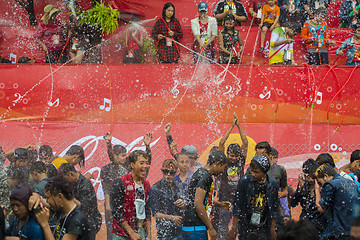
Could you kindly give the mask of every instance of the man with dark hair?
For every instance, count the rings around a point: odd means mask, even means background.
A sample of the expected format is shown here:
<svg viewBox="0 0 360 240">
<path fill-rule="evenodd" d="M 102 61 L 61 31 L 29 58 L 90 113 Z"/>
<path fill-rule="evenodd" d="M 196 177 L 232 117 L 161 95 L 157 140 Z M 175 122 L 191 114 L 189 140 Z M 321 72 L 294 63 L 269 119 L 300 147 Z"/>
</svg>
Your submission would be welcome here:
<svg viewBox="0 0 360 240">
<path fill-rule="evenodd" d="M 335 171 L 333 167 L 327 164 L 323 164 L 317 169 L 315 174 L 317 181 L 315 186 L 316 206 L 321 214 L 328 211 L 330 213 L 325 215 L 328 217 L 328 223 L 324 231 L 321 235 L 321 239 L 349 239 L 351 224 L 356 217 L 360 214 L 360 196 L 355 183 L 342 177 Z M 320 194 L 320 186 L 322 187 Z"/>
<path fill-rule="evenodd" d="M 360 216 L 359 216 L 357 217 L 356 217 L 352 224 L 350 234 L 350 238 L 351 240 L 355 240 L 360 239 Z"/>
<path fill-rule="evenodd" d="M 267 157 L 269 159 L 270 159 L 272 152 L 272 150 L 270 145 L 267 141 L 263 141 L 258 143 L 257 143 L 255 147 L 255 151 L 256 153 L 254 154 L 259 155 L 263 155 Z"/>
<path fill-rule="evenodd" d="M 46 198 L 45 193 L 45 185 L 47 184 L 48 180 L 46 170 L 46 166 L 44 162 L 37 161 L 32 164 L 30 168 L 30 173 L 34 182 L 35 182 L 32 188 L 33 192 L 39 194 L 41 197 Z"/>
<path fill-rule="evenodd" d="M 30 197 L 31 197 L 32 193 L 30 186 L 26 184 L 18 184 L 12 192 L 10 196 L 10 205 L 15 216 L 12 220 L 6 232 L 6 239 L 14 239 L 10 237 L 14 237 L 15 239 L 40 240 L 44 240 L 44 235 L 43 230 L 39 224 L 36 220 L 32 212 L 28 210 L 28 205 Z"/>
<path fill-rule="evenodd" d="M 234 201 L 233 216 L 233 225 L 228 235 L 229 239 L 235 239 L 237 231 L 240 240 L 253 239 L 255 235 L 258 240 L 265 240 L 269 239 L 274 240 L 276 239 L 276 234 L 275 230 L 276 220 L 278 213 L 278 192 L 279 186 L 276 180 L 268 176 L 267 173 L 270 168 L 270 163 L 268 158 L 263 155 L 256 155 L 252 160 L 250 164 L 251 174 L 244 177 L 239 181 Z"/>
<path fill-rule="evenodd" d="M 350 176 L 340 169 L 340 171 L 336 166 L 333 157 L 328 153 L 321 153 L 316 159 L 316 161 L 320 166 L 326 164 L 330 165 L 329 166 L 333 167 L 335 171 L 339 173 L 340 175 L 341 176 L 350 180 L 352 180 L 352 178 Z"/>
<path fill-rule="evenodd" d="M 193 174 L 193 173 L 194 172 L 190 171 L 190 160 L 188 155 L 184 153 L 179 153 L 177 159 L 178 166 L 179 170 L 179 174 L 175 176 L 174 181 L 180 183 L 182 187 L 182 191 L 184 199 L 187 195 L 188 185 L 190 181 Z"/>
<path fill-rule="evenodd" d="M 49 209 L 43 208 L 36 213 L 36 218 L 44 232 L 45 240 L 59 240 L 66 239 L 87 240 L 95 237 L 90 235 L 87 219 L 86 218 L 77 205 L 74 200 L 73 189 L 72 184 L 67 180 L 61 177 L 55 177 L 57 178 L 50 179 L 46 186 L 46 193 L 47 201 L 53 210 L 59 214 L 53 216 L 59 218 L 55 222 L 55 227 L 52 231 L 49 224 Z"/>
<path fill-rule="evenodd" d="M 316 161 L 312 159 L 307 159 L 303 164 L 302 169 L 302 173 L 298 177 L 298 185 L 296 191 L 291 198 L 291 206 L 296 207 L 300 202 L 301 208 L 302 206 L 302 211 L 300 215 L 300 219 L 308 219 L 317 229 L 320 235 L 323 232 L 327 224 L 327 220 L 324 215 L 319 212 L 316 206 L 315 201 L 315 173 L 319 165 Z"/>
<path fill-rule="evenodd" d="M 51 178 L 57 175 L 57 171 L 63 163 L 69 163 L 75 166 L 79 163 L 80 167 L 84 167 L 85 165 L 85 160 L 84 151 L 82 147 L 77 145 L 72 145 L 67 151 L 65 155 L 63 157 L 59 157 L 53 160 L 51 165 L 49 166 L 48 173 L 48 177 Z"/>
<path fill-rule="evenodd" d="M 24 183 L 28 183 L 29 179 L 29 170 L 28 165 L 30 164 L 29 157 L 29 152 L 27 148 L 18 148 L 13 151 L 13 154 L 11 154 L 7 153 L 8 157 L 7 157 L 11 163 L 9 167 L 14 167 L 21 171 L 22 173 L 23 181 Z"/>
<path fill-rule="evenodd" d="M 201 239 L 207 239 L 209 232 L 210 239 L 217 239 L 217 233 L 212 224 L 209 217 L 211 212 L 213 193 L 214 191 L 213 176 L 219 176 L 225 169 L 228 164 L 228 160 L 224 153 L 220 151 L 213 151 L 209 157 L 207 163 L 204 167 L 198 169 L 193 175 L 188 187 L 188 192 L 186 202 L 187 202 L 187 206 L 185 210 L 183 225 L 184 236 L 185 240 L 198 238 Z M 231 203 L 229 202 L 223 204 L 227 209 L 231 209 Z"/>
<path fill-rule="evenodd" d="M 96 234 L 100 229 L 102 221 L 101 215 L 98 209 L 96 194 L 93 186 L 90 181 L 86 179 L 83 175 L 79 173 L 71 163 L 65 163 L 60 166 L 59 171 L 59 175 L 63 177 L 69 181 L 74 185 L 74 200 L 86 217 L 89 224 L 90 229 L 91 239 L 95 239 Z"/>
<path fill-rule="evenodd" d="M 235 21 L 239 27 L 240 25 L 241 27 L 241 22 L 246 22 L 248 18 L 247 12 L 246 11 L 243 5 L 240 1 L 234 0 L 220 0 L 215 7 L 214 12 L 214 16 L 218 22 L 218 26 L 223 26 L 223 20 L 226 16 L 230 14 L 234 15 Z"/>
<path fill-rule="evenodd" d="M 318 231 L 310 221 L 306 219 L 304 219 L 297 222 L 296 222 L 292 220 L 287 224 L 281 228 L 277 235 L 277 240 L 320 240 Z"/>
<path fill-rule="evenodd" d="M 175 176 L 178 168 L 176 160 L 172 159 L 167 159 L 162 163 L 162 168 L 163 178 L 152 186 L 149 193 L 149 202 L 152 213 L 156 220 L 157 238 L 161 240 L 171 239 L 176 240 L 182 240 L 182 232 L 181 227 L 182 221 L 181 210 L 186 206 L 182 198 L 182 188 L 179 183 L 174 181 Z"/>
<path fill-rule="evenodd" d="M 120 145 L 114 145 L 112 148 L 112 136 L 110 132 L 107 132 L 104 137 L 106 144 L 107 148 L 108 156 L 110 160 L 110 163 L 102 167 L 100 175 L 105 198 L 105 218 L 107 230 L 107 239 L 110 240 L 112 239 L 112 221 L 113 223 L 112 211 L 110 201 L 110 196 L 113 185 L 115 180 L 120 177 L 128 173 L 128 171 L 125 166 L 125 161 L 127 152 L 126 148 Z"/>
<path fill-rule="evenodd" d="M 244 168 L 247 154 L 248 142 L 245 132 L 241 128 L 239 120 L 235 112 L 233 118 L 230 128 L 226 131 L 224 135 L 221 139 L 219 143 L 219 151 L 225 152 L 225 144 L 230 135 L 231 132 L 234 127 L 237 126 L 240 136 L 242 142 L 241 146 L 237 143 L 231 143 L 228 147 L 226 153 L 229 162 L 223 174 L 221 174 L 217 177 L 215 182 L 217 193 L 217 199 L 218 200 L 214 199 L 214 203 L 215 209 L 219 211 L 218 217 L 214 217 L 213 222 L 217 225 L 216 229 L 218 233 L 218 239 L 220 240 L 225 239 L 228 232 L 230 222 L 232 218 L 231 212 L 227 208 L 227 202 L 233 203 L 234 198 L 238 181 L 244 176 Z"/>
<path fill-rule="evenodd" d="M 114 219 L 113 220 L 113 240 L 126 239 L 146 239 L 146 233 L 149 237 L 151 233 L 151 213 L 148 201 L 148 195 L 150 188 L 150 184 L 146 179 L 150 166 L 147 153 L 140 150 L 134 150 L 129 156 L 129 160 L 132 171 L 129 173 L 115 180 L 110 200 L 111 200 L 111 206 Z"/>
<path fill-rule="evenodd" d="M 53 156 L 54 158 L 52 147 L 48 145 L 41 145 L 39 148 L 39 161 L 43 162 L 47 165 L 51 164 L 52 160 Z"/>
</svg>

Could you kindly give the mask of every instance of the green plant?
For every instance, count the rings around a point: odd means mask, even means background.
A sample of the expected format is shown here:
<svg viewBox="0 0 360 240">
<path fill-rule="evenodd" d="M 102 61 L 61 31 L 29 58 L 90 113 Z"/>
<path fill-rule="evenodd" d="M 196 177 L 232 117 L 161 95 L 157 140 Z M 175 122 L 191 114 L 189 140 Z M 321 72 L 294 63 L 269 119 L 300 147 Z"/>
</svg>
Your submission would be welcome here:
<svg viewBox="0 0 360 240">
<path fill-rule="evenodd" d="M 153 56 L 156 55 L 157 51 L 156 52 L 156 47 L 152 38 L 147 36 L 148 37 L 144 37 L 143 48 L 143 52 L 146 52 Z"/>
<path fill-rule="evenodd" d="M 101 28 L 103 34 L 105 30 L 107 34 L 112 33 L 118 28 L 118 19 L 120 18 L 120 14 L 117 9 L 113 9 L 111 6 L 107 6 L 106 7 L 104 3 L 100 3 L 96 2 L 98 3 L 92 8 L 80 14 L 80 18 L 79 25 L 84 25 L 82 24 L 86 23 L 91 26 L 96 26 Z"/>
</svg>

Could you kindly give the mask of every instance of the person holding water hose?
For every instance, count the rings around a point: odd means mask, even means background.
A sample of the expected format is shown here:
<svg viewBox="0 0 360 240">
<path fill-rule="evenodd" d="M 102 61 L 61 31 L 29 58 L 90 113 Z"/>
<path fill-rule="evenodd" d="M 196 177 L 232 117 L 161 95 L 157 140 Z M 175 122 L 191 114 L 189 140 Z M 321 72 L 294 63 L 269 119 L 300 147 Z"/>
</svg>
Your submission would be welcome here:
<svg viewBox="0 0 360 240">
<path fill-rule="evenodd" d="M 175 6 L 169 2 L 164 5 L 161 17 L 157 17 L 157 20 L 152 30 L 152 36 L 157 42 L 156 46 L 158 51 L 159 59 L 160 63 L 177 63 L 180 57 L 180 53 L 179 48 L 176 42 L 183 37 L 183 34 L 181 28 L 180 22 L 175 17 Z"/>
</svg>

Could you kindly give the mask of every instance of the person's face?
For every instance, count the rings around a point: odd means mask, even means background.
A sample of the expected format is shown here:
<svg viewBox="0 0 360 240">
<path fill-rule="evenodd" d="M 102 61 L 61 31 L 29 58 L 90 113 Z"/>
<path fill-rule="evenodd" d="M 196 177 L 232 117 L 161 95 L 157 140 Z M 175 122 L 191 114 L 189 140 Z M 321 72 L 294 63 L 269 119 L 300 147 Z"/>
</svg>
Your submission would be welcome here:
<svg viewBox="0 0 360 240">
<path fill-rule="evenodd" d="M 188 156 L 190 161 L 190 165 L 193 166 L 195 165 L 197 159 L 196 158 L 192 156 Z"/>
<path fill-rule="evenodd" d="M 277 164 L 278 161 L 278 157 L 276 157 L 272 155 L 270 159 L 270 163 L 273 164 Z"/>
<path fill-rule="evenodd" d="M 163 169 L 162 167 L 163 178 L 165 182 L 171 184 L 173 181 L 176 175 L 177 171 L 170 167 L 164 167 Z"/>
<path fill-rule="evenodd" d="M 295 31 L 293 29 L 289 28 L 287 28 L 287 34 L 290 38 L 291 37 L 295 36 Z"/>
<path fill-rule="evenodd" d="M 199 17 L 201 18 L 205 18 L 207 14 L 207 11 L 199 11 Z"/>
<path fill-rule="evenodd" d="M 226 20 L 225 23 L 225 28 L 229 30 L 232 29 L 233 29 L 234 25 L 235 25 L 234 21 Z"/>
<path fill-rule="evenodd" d="M 138 158 L 135 163 L 130 163 L 130 166 L 131 164 L 133 174 L 140 178 L 145 178 L 148 172 L 150 167 L 148 159 L 147 159 L 142 156 L 138 156 Z"/>
<path fill-rule="evenodd" d="M 33 180 L 36 182 L 40 180 L 40 174 L 38 174 L 38 173 L 34 171 L 35 172 L 32 172 L 30 173 Z"/>
<path fill-rule="evenodd" d="M 190 166 L 190 160 L 188 156 L 186 155 L 179 155 L 178 160 L 179 171 L 182 172 L 189 172 Z"/>
<path fill-rule="evenodd" d="M 117 164 L 124 164 L 125 162 L 126 157 L 126 153 L 121 153 L 117 154 L 114 154 L 114 163 Z"/>
<path fill-rule="evenodd" d="M 71 182 L 72 183 L 76 183 L 77 181 L 76 173 L 72 172 L 67 173 L 69 174 L 64 175 L 64 178 Z"/>
<path fill-rule="evenodd" d="M 69 163 L 70 163 L 74 166 L 75 166 L 80 163 L 81 159 L 79 155 L 75 154 L 70 156 L 72 157 L 69 159 Z"/>
<path fill-rule="evenodd" d="M 262 172 L 259 168 L 250 166 L 251 174 L 254 180 L 254 181 L 258 182 L 262 182 L 264 179 L 265 177 L 266 179 L 266 174 Z"/>
<path fill-rule="evenodd" d="M 275 5 L 275 0 L 268 0 L 268 5 L 272 6 Z"/>
<path fill-rule="evenodd" d="M 24 159 L 16 159 L 13 164 L 15 166 L 13 167 L 21 168 L 25 166 L 27 161 Z"/>
<path fill-rule="evenodd" d="M 227 157 L 228 157 L 229 162 L 232 164 L 236 163 L 240 157 L 240 154 L 236 153 L 229 153 Z"/>
<path fill-rule="evenodd" d="M 324 20 L 325 22 L 326 16 L 327 15 L 321 14 L 317 14 L 315 17 L 315 18 L 318 22 L 319 23 L 323 22 Z"/>
<path fill-rule="evenodd" d="M 174 13 L 174 8 L 172 6 L 168 7 L 165 11 L 165 13 L 166 17 L 170 19 L 173 15 Z"/>
<path fill-rule="evenodd" d="M 222 164 L 222 165 L 218 162 L 217 162 L 213 164 L 213 169 L 212 173 L 214 176 L 218 176 L 225 171 L 225 167 L 226 168 L 228 164 L 226 163 L 227 164 Z"/>
<path fill-rule="evenodd" d="M 306 181 L 310 184 L 308 185 L 314 185 L 315 183 L 315 179 L 314 179 L 308 174 L 304 173 L 304 177 L 305 181 Z"/>
<path fill-rule="evenodd" d="M 54 196 L 49 192 L 51 191 L 46 191 L 45 194 L 47 202 L 54 211 L 56 211 L 60 210 L 62 203 L 60 194 L 58 194 L 55 196 Z"/>
<path fill-rule="evenodd" d="M 317 178 L 317 181 L 320 186 L 323 186 L 326 182 L 325 176 L 324 178 Z"/>
<path fill-rule="evenodd" d="M 44 164 L 49 165 L 52 161 L 53 155 L 48 155 L 40 153 L 39 155 L 39 159 L 40 161 L 46 163 Z"/>
<path fill-rule="evenodd" d="M 26 206 L 21 202 L 17 200 L 11 199 L 10 202 L 10 206 L 15 215 L 18 219 L 23 220 L 25 219 L 29 212 L 27 206 Z"/>
<path fill-rule="evenodd" d="M 352 226 L 351 228 L 350 235 L 350 240 L 356 240 L 360 239 L 360 227 L 356 226 Z"/>
</svg>

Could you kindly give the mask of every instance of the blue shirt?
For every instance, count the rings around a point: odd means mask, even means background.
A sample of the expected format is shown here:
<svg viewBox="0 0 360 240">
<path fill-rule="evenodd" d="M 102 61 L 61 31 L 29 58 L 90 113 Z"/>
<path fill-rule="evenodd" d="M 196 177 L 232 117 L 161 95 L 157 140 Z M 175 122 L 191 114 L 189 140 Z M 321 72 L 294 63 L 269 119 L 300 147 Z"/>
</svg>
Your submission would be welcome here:
<svg viewBox="0 0 360 240">
<path fill-rule="evenodd" d="M 180 178 L 180 174 L 177 175 L 174 179 L 174 181 L 180 183 L 182 187 L 183 196 L 182 194 L 182 196 L 184 199 L 186 195 L 187 197 L 187 194 L 188 186 L 193 174 L 194 173 L 190 171 L 187 176 L 187 177 L 183 183 Z"/>
<path fill-rule="evenodd" d="M 336 174 L 333 179 L 325 183 L 322 188 L 321 193 L 321 199 L 319 203 L 323 209 L 328 211 L 327 215 L 330 219 L 326 228 L 321 236 L 322 238 L 329 237 L 333 237 L 338 238 L 341 236 L 349 236 L 352 222 L 358 216 L 360 212 L 360 196 L 355 183 L 350 180 L 346 179 L 338 174 Z"/>
<path fill-rule="evenodd" d="M 45 240 L 43 231 L 41 227 L 37 221 L 36 220 L 34 216 L 32 216 L 28 215 L 26 222 L 21 226 L 19 230 L 18 229 L 19 223 L 19 219 L 16 217 L 14 217 L 5 233 L 6 236 L 11 236 L 18 237 L 23 240 L 25 236 L 27 240 Z"/>
</svg>

